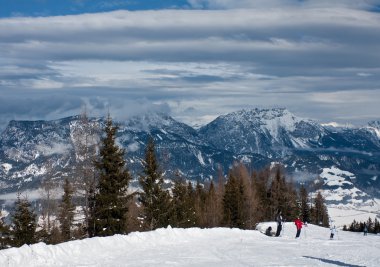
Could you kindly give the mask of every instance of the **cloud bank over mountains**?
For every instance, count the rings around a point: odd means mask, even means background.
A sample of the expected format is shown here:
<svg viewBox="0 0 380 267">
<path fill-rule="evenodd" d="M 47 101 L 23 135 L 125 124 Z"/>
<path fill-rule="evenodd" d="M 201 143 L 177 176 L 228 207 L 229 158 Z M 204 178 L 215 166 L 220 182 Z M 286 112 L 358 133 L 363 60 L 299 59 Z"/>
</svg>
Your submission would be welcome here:
<svg viewBox="0 0 380 267">
<path fill-rule="evenodd" d="M 0 19 L 0 85 L 2 92 L 0 99 L 0 129 L 11 119 L 51 119 L 79 113 L 85 104 L 90 114 L 105 115 L 108 111 L 119 119 L 151 109 L 167 112 L 173 116 L 188 123 L 201 123 L 221 114 L 244 108 L 283 106 L 300 115 L 324 121 L 359 123 L 378 118 L 380 108 L 377 102 L 380 96 L 380 55 L 378 51 L 380 43 L 380 13 L 374 11 L 380 1 L 269 1 L 189 0 L 188 4 L 192 9 L 183 9 L 132 11 L 121 10 L 111 12 L 49 17 L 16 17 Z"/>
</svg>

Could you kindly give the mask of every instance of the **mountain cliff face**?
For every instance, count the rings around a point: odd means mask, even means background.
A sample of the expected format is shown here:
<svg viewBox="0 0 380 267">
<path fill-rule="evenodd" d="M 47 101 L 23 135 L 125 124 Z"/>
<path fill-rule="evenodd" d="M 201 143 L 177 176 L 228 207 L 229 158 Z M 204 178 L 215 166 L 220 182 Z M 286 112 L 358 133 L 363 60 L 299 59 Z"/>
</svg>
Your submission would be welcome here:
<svg viewBox="0 0 380 267">
<path fill-rule="evenodd" d="M 201 128 L 199 132 L 201 136 L 215 146 L 238 154 L 243 153 L 255 153 L 266 156 L 270 158 L 277 158 L 287 154 L 288 150 L 312 148 L 318 146 L 318 142 L 327 134 L 324 128 L 318 124 L 310 120 L 298 118 L 285 109 L 265 109 L 263 110 L 256 109 L 248 111 L 244 110 L 232 113 L 219 117 L 207 125 Z"/>
<path fill-rule="evenodd" d="M 293 179 L 302 181 L 315 179 L 319 176 L 326 177 L 326 170 L 333 168 L 339 169 L 341 173 L 350 172 L 353 176 L 342 177 L 364 194 L 355 194 L 363 199 L 380 196 L 380 183 L 378 177 L 380 173 L 380 122 L 372 122 L 361 128 L 340 128 L 323 126 L 314 121 L 297 117 L 285 109 L 254 109 L 239 111 L 218 117 L 213 121 L 197 130 L 164 114 L 148 114 L 132 118 L 123 122 L 119 122 L 118 143 L 126 149 L 126 160 L 136 179 L 140 172 L 146 142 L 149 135 L 155 139 L 158 158 L 167 178 L 173 178 L 177 172 L 187 178 L 202 181 L 216 177 L 220 167 L 226 172 L 233 162 L 241 161 L 252 168 L 261 168 L 273 162 L 282 162 Z M 78 116 L 52 121 L 11 121 L 0 137 L 0 193 L 11 192 L 27 188 L 36 188 L 44 177 L 48 174 L 60 179 L 73 173 L 75 164 L 78 160 L 78 145 L 75 137 L 81 126 Z M 91 123 L 102 125 L 103 119 L 91 119 Z M 327 181 L 323 186 L 327 190 L 332 189 Z M 347 197 L 341 196 L 342 201 L 350 202 Z"/>
</svg>

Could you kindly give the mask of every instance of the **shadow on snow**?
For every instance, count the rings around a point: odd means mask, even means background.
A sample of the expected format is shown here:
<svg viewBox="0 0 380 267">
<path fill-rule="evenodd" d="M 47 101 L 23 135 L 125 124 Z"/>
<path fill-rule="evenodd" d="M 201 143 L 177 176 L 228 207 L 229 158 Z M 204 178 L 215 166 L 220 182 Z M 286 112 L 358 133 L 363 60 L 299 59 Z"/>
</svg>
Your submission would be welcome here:
<svg viewBox="0 0 380 267">
<path fill-rule="evenodd" d="M 322 261 L 323 262 L 331 264 L 334 264 L 338 266 L 353 267 L 364 267 L 366 266 L 356 265 L 350 264 L 339 261 L 326 259 L 322 258 L 320 258 L 309 256 L 302 256 L 305 258 L 313 259 Z"/>
</svg>

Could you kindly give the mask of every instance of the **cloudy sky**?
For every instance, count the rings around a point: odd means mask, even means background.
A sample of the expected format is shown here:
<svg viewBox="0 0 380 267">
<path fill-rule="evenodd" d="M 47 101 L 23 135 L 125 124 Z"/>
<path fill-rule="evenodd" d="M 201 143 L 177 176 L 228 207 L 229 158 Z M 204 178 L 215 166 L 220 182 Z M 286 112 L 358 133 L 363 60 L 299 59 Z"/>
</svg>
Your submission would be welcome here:
<svg viewBox="0 0 380 267">
<path fill-rule="evenodd" d="M 55 119 L 80 113 L 85 107 L 91 116 L 104 116 L 109 111 L 118 121 L 144 111 L 163 111 L 182 121 L 193 125 L 207 122 L 219 115 L 242 109 L 257 108 L 285 107 L 298 116 L 311 118 L 323 122 L 331 121 L 361 125 L 380 117 L 380 0 L 151 0 L 16 0 L 0 0 L 0 130 L 12 119 L 26 120 Z"/>
</svg>

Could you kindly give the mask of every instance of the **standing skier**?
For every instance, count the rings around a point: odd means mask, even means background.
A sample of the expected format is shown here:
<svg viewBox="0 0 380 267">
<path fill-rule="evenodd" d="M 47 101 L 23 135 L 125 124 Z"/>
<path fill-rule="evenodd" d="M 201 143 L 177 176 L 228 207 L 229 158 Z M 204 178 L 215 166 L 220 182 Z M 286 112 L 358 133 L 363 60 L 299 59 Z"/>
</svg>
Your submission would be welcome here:
<svg viewBox="0 0 380 267">
<path fill-rule="evenodd" d="M 334 226 L 329 230 L 331 230 L 330 239 L 333 239 L 336 232 L 336 227 Z"/>
<path fill-rule="evenodd" d="M 275 220 L 276 218 L 277 226 L 276 235 L 274 236 L 278 237 L 280 235 L 282 228 L 282 217 L 281 213 L 283 213 L 279 210 L 277 214 Z"/>
<path fill-rule="evenodd" d="M 301 231 L 303 223 L 299 218 L 298 216 L 297 218 L 294 222 L 296 226 L 297 230 L 296 238 L 299 238 Z"/>
<path fill-rule="evenodd" d="M 368 228 L 366 223 L 364 223 L 364 236 L 366 236 L 368 232 Z"/>
</svg>

